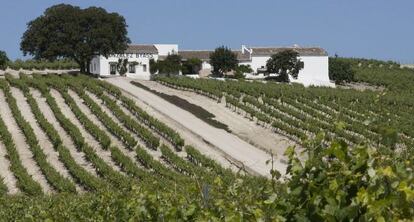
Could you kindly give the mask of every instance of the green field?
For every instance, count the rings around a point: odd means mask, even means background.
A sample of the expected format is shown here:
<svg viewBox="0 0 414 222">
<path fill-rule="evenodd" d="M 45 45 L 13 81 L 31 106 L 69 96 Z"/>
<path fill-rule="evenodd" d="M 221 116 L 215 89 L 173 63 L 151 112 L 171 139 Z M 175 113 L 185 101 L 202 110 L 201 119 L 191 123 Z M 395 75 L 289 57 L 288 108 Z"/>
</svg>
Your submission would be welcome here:
<svg viewBox="0 0 414 222">
<path fill-rule="evenodd" d="M 318 87 L 307 88 L 296 84 L 288 85 L 284 84 L 243 81 L 219 81 L 203 79 L 197 80 L 186 78 L 157 78 L 159 82 L 173 88 L 193 91 L 216 100 L 224 99 L 228 107 L 236 111 L 243 110 L 248 118 L 256 120 L 259 124 L 270 127 L 278 133 L 284 134 L 301 143 L 310 138 L 314 138 L 319 132 L 324 132 L 327 140 L 332 138 L 341 139 L 351 145 L 367 144 L 382 147 L 387 146 L 398 147 L 406 149 L 413 146 L 414 130 L 414 120 L 411 116 L 414 110 L 414 102 L 411 98 L 414 79 L 414 71 L 404 69 L 369 68 L 357 68 L 357 80 L 363 82 L 380 85 L 387 88 L 383 91 L 361 91 L 349 89 L 337 89 Z M 376 81 L 376 76 L 382 80 Z"/>
<path fill-rule="evenodd" d="M 411 219 L 414 214 L 414 175 L 413 171 L 414 119 L 411 115 L 414 111 L 413 89 L 414 75 L 413 70 L 390 67 L 371 67 L 354 65 L 357 80 L 372 85 L 382 85 L 385 89 L 381 91 L 365 91 L 312 87 L 308 88 L 298 85 L 241 81 L 223 81 L 183 78 L 156 78 L 158 82 L 176 89 L 192 91 L 218 101 L 225 101 L 227 108 L 239 112 L 259 125 L 284 135 L 299 143 L 304 149 L 306 161 L 292 147 L 286 148 L 288 167 L 285 177 L 273 170 L 271 179 L 258 177 L 225 169 L 213 160 L 203 155 L 195 148 L 187 145 L 178 132 L 151 116 L 117 88 L 103 81 L 81 75 L 77 76 L 64 75 L 30 76 L 22 75 L 18 78 L 7 75 L 5 79 L 0 79 L 0 89 L 15 121 L 33 155 L 33 159 L 50 189 L 50 193 L 29 174 L 17 149 L 14 135 L 7 126 L 4 117 L 0 119 L 0 141 L 4 148 L 10 165 L 9 169 L 16 179 L 17 194 L 10 194 L 4 177 L 0 182 L 0 217 L 6 221 L 20 220 L 97 221 L 331 221 Z M 18 109 L 23 100 L 15 98 L 16 90 L 22 93 L 37 124 L 45 134 L 68 174 L 64 176 L 48 159 L 29 120 L 23 117 L 23 110 Z M 85 168 L 72 154 L 74 150 L 82 155 L 91 168 Z M 93 148 L 83 134 L 85 130 L 99 145 L 98 149 Z M 54 118 L 44 113 L 46 103 Z M 85 113 L 79 102 L 89 108 L 90 114 Z M 67 147 L 66 142 L 69 138 L 75 147 Z M 65 134 L 56 128 L 55 118 Z M 59 101 L 63 101 L 68 108 L 63 109 Z M 68 110 L 72 113 L 75 119 L 68 118 Z"/>
</svg>

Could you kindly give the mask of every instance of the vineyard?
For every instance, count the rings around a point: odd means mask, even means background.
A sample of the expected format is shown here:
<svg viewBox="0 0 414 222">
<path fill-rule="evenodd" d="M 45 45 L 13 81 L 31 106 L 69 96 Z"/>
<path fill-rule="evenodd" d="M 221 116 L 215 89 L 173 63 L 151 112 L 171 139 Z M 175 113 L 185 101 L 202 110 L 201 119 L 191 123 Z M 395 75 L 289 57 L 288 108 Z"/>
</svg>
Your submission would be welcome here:
<svg viewBox="0 0 414 222">
<path fill-rule="evenodd" d="M 414 177 L 413 172 L 414 122 L 410 115 L 414 111 L 411 102 L 398 97 L 391 89 L 390 93 L 321 88 L 306 88 L 297 85 L 236 81 L 197 80 L 186 78 L 157 78 L 158 82 L 172 88 L 194 92 L 212 100 L 225 103 L 227 108 L 278 134 L 282 134 L 302 145 L 307 157 L 305 161 L 293 147 L 287 147 L 288 166 L 286 172 L 271 171 L 271 178 L 254 176 L 244 172 L 227 169 L 192 146 L 174 129 L 152 116 L 118 88 L 106 82 L 85 76 L 57 75 L 21 75 L 17 77 L 6 75 L 0 82 L 0 217 L 7 221 L 19 220 L 132 221 L 315 221 L 329 221 L 410 219 L 414 214 Z M 268 165 L 274 165 L 270 155 Z"/>
<path fill-rule="evenodd" d="M 5 65 L 9 68 L 13 70 L 21 70 L 19 69 L 28 70 L 43 70 L 47 69 L 52 70 L 63 70 L 78 69 L 79 65 L 75 62 L 70 60 L 63 60 L 49 61 L 27 60 L 19 60 L 19 59 L 14 61 L 10 61 Z"/>
<path fill-rule="evenodd" d="M 403 93 L 397 93 L 393 91 L 379 93 L 371 91 L 359 92 L 355 90 L 322 88 L 305 88 L 299 85 L 286 85 L 274 83 L 222 81 L 208 80 L 196 80 L 188 78 L 158 78 L 157 81 L 171 88 L 195 92 L 217 101 L 223 101 L 229 109 L 241 114 L 265 128 L 269 128 L 276 133 L 285 135 L 298 143 L 305 145 L 307 139 L 314 139 L 321 131 L 325 132 L 325 140 L 340 139 L 350 145 L 371 145 L 401 150 L 401 152 L 407 152 L 414 145 L 414 121 L 410 114 L 414 112 L 412 101 L 405 98 Z"/>
</svg>

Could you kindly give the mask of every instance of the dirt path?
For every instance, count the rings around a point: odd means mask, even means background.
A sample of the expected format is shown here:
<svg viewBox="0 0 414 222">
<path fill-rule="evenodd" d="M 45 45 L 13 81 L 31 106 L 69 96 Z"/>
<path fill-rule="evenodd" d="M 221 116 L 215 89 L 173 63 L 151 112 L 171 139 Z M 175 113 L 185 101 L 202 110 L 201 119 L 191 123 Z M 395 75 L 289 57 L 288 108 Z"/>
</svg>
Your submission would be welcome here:
<svg viewBox="0 0 414 222">
<path fill-rule="evenodd" d="M 31 92 L 33 96 L 38 104 L 40 109 L 44 115 L 54 127 L 59 134 L 62 140 L 63 145 L 68 149 L 72 157 L 73 157 L 77 164 L 81 166 L 90 173 L 95 176 L 97 176 L 96 172 L 92 164 L 86 161 L 82 152 L 78 152 L 75 147 L 72 140 L 71 140 L 69 135 L 66 132 L 60 125 L 58 121 L 54 115 L 52 111 L 45 100 L 45 99 L 38 90 L 31 88 Z"/>
<path fill-rule="evenodd" d="M 10 170 L 10 163 L 6 156 L 7 154 L 6 148 L 4 146 L 0 141 L 0 175 L 3 179 L 4 184 L 7 186 L 8 190 L 8 194 L 15 194 L 19 192 L 19 190 L 17 187 L 17 181 L 14 175 Z"/>
<path fill-rule="evenodd" d="M 212 146 L 196 146 L 204 153 L 212 154 L 216 157 L 218 151 L 226 159 L 232 159 L 243 164 L 245 168 L 251 172 L 260 174 L 261 175 L 269 176 L 270 166 L 266 165 L 266 161 L 270 159 L 270 155 L 262 150 L 261 150 L 242 140 L 236 136 L 223 130 L 210 126 L 190 113 L 178 107 L 147 91 L 137 87 L 129 83 L 130 80 L 125 78 L 113 78 L 105 80 L 119 87 L 127 93 L 135 97 L 135 100 L 140 100 L 161 113 L 166 117 L 175 121 L 175 125 L 171 125 L 172 120 L 165 123 L 177 130 L 187 138 L 196 136 L 196 139 L 204 141 Z M 282 169 L 286 167 L 281 163 L 276 163 L 276 169 Z M 188 135 L 189 130 L 194 135 Z M 187 132 L 181 129 L 187 129 Z M 216 148 L 213 151 L 212 147 Z"/>
<path fill-rule="evenodd" d="M 53 191 L 46 179 L 42 173 L 39 167 L 33 158 L 33 155 L 30 150 L 28 145 L 25 143 L 26 139 L 17 124 L 6 101 L 5 95 L 4 95 L 3 91 L 0 91 L 0 114 L 4 120 L 5 124 L 12 136 L 14 142 L 16 146 L 17 151 L 22 164 L 35 181 L 39 183 L 45 193 L 50 193 Z"/>
<path fill-rule="evenodd" d="M 56 102 L 64 115 L 67 118 L 74 124 L 78 127 L 81 133 L 84 138 L 86 143 L 90 145 L 95 151 L 97 155 L 101 158 L 110 166 L 119 172 L 120 170 L 118 166 L 113 162 L 110 152 L 102 149 L 100 144 L 99 143 L 92 135 L 88 133 L 81 123 L 76 117 L 69 106 L 65 103 L 64 99 L 60 93 L 56 90 L 52 89 L 50 91 L 51 95 L 55 98 Z"/>
<path fill-rule="evenodd" d="M 145 103 L 135 98 L 128 94 L 125 95 L 133 99 L 139 107 L 162 122 L 170 126 L 174 126 L 175 128 L 179 129 L 180 134 L 186 142 L 187 145 L 192 145 L 195 147 L 200 147 L 204 148 L 203 153 L 207 155 L 221 163 L 224 167 L 233 169 L 234 171 L 239 170 L 235 166 L 228 161 L 224 156 L 216 152 L 210 152 L 215 148 L 203 141 L 201 137 L 199 137 L 170 118 L 157 111 Z M 116 122 L 121 125 L 122 128 L 133 135 L 135 139 L 139 142 L 142 147 L 145 147 L 145 145 L 135 134 L 124 127 L 122 123 L 113 115 L 107 107 L 101 104 L 102 100 L 101 100 L 91 93 L 87 93 L 94 99 L 94 101 L 101 105 L 101 108 Z M 150 149 L 146 149 L 155 159 L 160 160 L 161 152 L 159 151 L 154 151 Z M 114 97 L 107 94 L 110 98 L 114 99 Z M 182 154 L 179 155 L 182 156 Z"/>
<path fill-rule="evenodd" d="M 85 115 L 87 115 L 92 122 L 93 122 L 103 130 L 107 133 L 111 140 L 111 145 L 117 146 L 123 153 L 131 158 L 131 160 L 137 163 L 135 156 L 135 152 L 133 151 L 128 150 L 119 139 L 112 135 L 106 128 L 103 124 L 91 111 L 83 102 L 83 101 L 78 95 L 78 94 L 71 90 L 69 90 L 69 95 L 74 99 L 76 103 Z"/>
<path fill-rule="evenodd" d="M 277 160 L 282 163 L 286 163 L 286 157 L 283 155 L 287 147 L 295 145 L 296 146 L 300 146 L 285 136 L 276 134 L 270 130 L 257 125 L 255 122 L 249 120 L 225 107 L 225 103 L 219 103 L 196 93 L 187 91 L 183 91 L 170 88 L 154 81 L 143 81 L 139 80 L 138 82 L 154 90 L 170 95 L 174 95 L 186 100 L 189 102 L 202 107 L 214 115 L 216 120 L 227 125 L 233 134 L 257 147 L 276 154 Z"/>
<path fill-rule="evenodd" d="M 73 180 L 68 171 L 63 164 L 59 159 L 59 154 L 54 150 L 53 145 L 49 140 L 49 139 L 42 129 L 41 129 L 36 120 L 34 115 L 31 111 L 30 105 L 26 102 L 26 99 L 24 95 L 19 89 L 12 87 L 11 91 L 14 97 L 16 98 L 18 107 L 19 107 L 22 114 L 26 121 L 28 121 L 31 126 L 32 127 L 40 146 L 45 154 L 50 165 L 57 170 L 60 174 L 69 179 L 73 181 Z M 82 189 L 75 183 L 78 190 Z"/>
</svg>

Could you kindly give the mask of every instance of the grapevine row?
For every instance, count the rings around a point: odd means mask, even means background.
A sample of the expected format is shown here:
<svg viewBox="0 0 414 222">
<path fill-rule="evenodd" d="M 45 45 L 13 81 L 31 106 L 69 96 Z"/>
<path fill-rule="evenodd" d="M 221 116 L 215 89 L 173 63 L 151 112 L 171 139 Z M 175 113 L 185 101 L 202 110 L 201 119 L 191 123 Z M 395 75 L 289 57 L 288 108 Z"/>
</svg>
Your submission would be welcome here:
<svg viewBox="0 0 414 222">
<path fill-rule="evenodd" d="M 47 86 L 43 87 L 39 84 L 35 84 L 42 94 L 46 99 L 46 101 L 49 105 L 58 121 L 61 125 L 67 132 L 74 142 L 75 146 L 77 150 L 84 153 L 87 160 L 91 162 L 94 166 L 98 175 L 99 175 L 108 181 L 113 185 L 121 189 L 129 189 L 131 181 L 129 179 L 117 172 L 111 167 L 95 153 L 94 149 L 87 144 L 84 139 L 78 127 L 65 117 L 58 106 L 55 100 L 50 94 Z"/>
<path fill-rule="evenodd" d="M 377 126 L 390 121 L 377 114 L 383 112 L 378 107 L 372 104 L 376 97 L 375 92 L 356 92 L 351 90 L 347 90 L 318 88 L 306 88 L 302 87 L 271 83 L 266 84 L 252 82 L 232 81 L 196 80 L 185 78 L 162 78 L 156 78 L 160 83 L 170 87 L 198 92 L 201 90 L 207 93 L 212 93 L 220 91 L 226 96 L 226 106 L 239 109 L 245 111 L 250 119 L 256 118 L 260 125 L 265 125 L 269 124 L 274 125 L 277 131 L 282 131 L 282 134 L 288 134 L 300 140 L 321 130 L 326 131 L 331 137 L 338 136 L 348 142 L 358 144 L 367 142 L 376 144 L 380 141 Z M 397 119 L 401 132 L 409 135 L 413 132 L 413 127 L 406 124 L 401 120 Z M 376 119 L 374 123 L 364 123 L 372 118 Z M 339 131 L 337 128 L 337 124 L 342 126 Z M 410 145 L 405 140 L 406 146 Z M 289 123 L 284 125 L 282 122 Z M 244 103 L 239 100 L 242 99 Z"/>
<path fill-rule="evenodd" d="M 70 107 L 73 112 L 76 113 L 77 118 L 89 133 L 102 144 L 104 149 L 111 151 L 111 157 L 114 161 L 117 166 L 120 166 L 121 170 L 126 170 L 127 174 L 132 175 L 137 178 L 143 179 L 149 177 L 149 174 L 144 171 L 140 169 L 132 162 L 130 158 L 122 153 L 118 147 L 114 146 L 110 147 L 111 143 L 110 139 L 106 132 L 102 130 L 94 123 L 82 112 L 73 99 L 66 91 L 60 90 L 66 102 Z M 103 138 L 108 138 L 103 141 L 109 141 L 106 143 L 99 141 Z M 65 86 L 57 87 L 59 86 L 55 85 L 56 88 L 63 89 L 65 88 Z"/>
<path fill-rule="evenodd" d="M 117 102 L 106 95 L 103 92 L 100 88 L 92 86 L 90 83 L 87 88 L 92 91 L 95 95 L 99 97 L 109 109 L 120 121 L 125 127 L 133 132 L 144 141 L 147 146 L 156 151 L 160 144 L 160 140 L 152 134 L 152 132 L 147 129 L 140 124 L 135 120 L 128 115 L 118 106 Z"/>
<path fill-rule="evenodd" d="M 19 126 L 23 133 L 26 139 L 26 143 L 28 144 L 29 148 L 33 155 L 33 157 L 48 182 L 56 191 L 61 192 L 76 192 L 76 188 L 74 184 L 68 179 L 64 177 L 52 166 L 50 164 L 47 160 L 47 158 L 40 146 L 32 127 L 30 125 L 24 118 L 21 113 L 15 99 L 11 93 L 8 85 L 3 85 L 3 91 L 6 97 L 6 101 L 7 101 L 18 126 Z"/>
<path fill-rule="evenodd" d="M 101 86 L 111 94 L 121 101 L 123 106 L 131 112 L 136 117 L 143 123 L 173 144 L 180 151 L 184 145 L 184 141 L 181 137 L 176 131 L 172 129 L 162 122 L 151 116 L 143 110 L 138 106 L 137 106 L 133 100 L 123 95 L 119 90 L 119 89 L 109 84 L 102 81 L 97 81 L 99 84 Z"/>
<path fill-rule="evenodd" d="M 16 81 L 15 79 L 13 84 L 21 89 L 24 93 L 30 107 L 34 115 L 36 120 L 39 124 L 42 129 L 46 134 L 51 141 L 53 147 L 59 154 L 59 159 L 64 165 L 67 169 L 69 173 L 77 183 L 81 185 L 85 189 L 91 191 L 96 191 L 102 189 L 104 186 L 104 182 L 91 174 L 82 167 L 77 164 L 75 160 L 71 155 L 67 147 L 63 146 L 62 140 L 59 134 L 50 122 L 46 118 L 41 111 L 36 101 L 30 93 L 29 87 L 22 81 Z"/>
<path fill-rule="evenodd" d="M 152 156 L 149 155 L 145 150 L 138 146 L 136 151 L 139 162 L 146 167 L 146 168 L 151 169 L 163 176 L 169 176 L 166 178 L 171 178 L 176 177 L 173 179 L 176 179 L 181 176 L 172 173 L 169 169 L 165 168 L 162 164 L 157 161 L 153 160 Z M 169 164 L 173 166 L 178 165 L 182 165 L 186 164 L 184 160 L 177 156 L 173 153 L 171 151 L 167 153 L 166 148 L 169 149 L 166 145 L 162 144 L 161 146 L 164 159 L 168 157 L 169 163 Z M 110 147 L 114 150 L 111 152 L 116 152 L 119 157 L 120 152 L 116 151 L 114 151 L 118 149 L 115 147 Z M 95 102 L 91 101 L 90 100 L 90 105 L 99 107 Z M 75 85 L 77 84 L 72 84 L 75 88 L 79 89 L 79 87 Z M 106 134 L 106 133 L 102 131 L 101 134 Z M 184 173 L 179 171 L 180 174 L 186 174 Z M 73 107 L 76 107 L 76 104 L 74 104 Z M 102 112 L 101 108 L 100 110 L 99 108 L 100 112 Z M 68 102 L 71 103 L 73 102 Z"/>
<path fill-rule="evenodd" d="M 17 187 L 23 192 L 29 195 L 39 195 L 43 193 L 42 189 L 39 183 L 33 180 L 33 178 L 29 175 L 27 171 L 23 166 L 20 159 L 14 142 L 13 141 L 12 136 L 8 130 L 2 118 L 0 116 L 0 138 L 4 145 L 7 151 L 7 155 L 10 162 L 10 169 L 13 173 L 17 180 Z M 0 80 L 0 85 L 3 86 L 7 83 L 4 80 Z"/>
</svg>

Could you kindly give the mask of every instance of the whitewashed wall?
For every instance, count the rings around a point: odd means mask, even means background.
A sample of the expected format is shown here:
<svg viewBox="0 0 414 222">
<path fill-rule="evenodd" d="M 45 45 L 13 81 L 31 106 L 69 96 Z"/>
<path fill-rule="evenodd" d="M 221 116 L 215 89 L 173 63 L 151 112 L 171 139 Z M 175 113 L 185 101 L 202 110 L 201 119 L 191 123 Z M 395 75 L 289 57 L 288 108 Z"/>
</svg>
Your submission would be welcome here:
<svg viewBox="0 0 414 222">
<path fill-rule="evenodd" d="M 266 67 L 266 64 L 267 62 L 270 58 L 270 56 L 252 56 L 251 61 L 252 62 L 246 62 L 240 63 L 246 65 L 250 65 L 254 72 L 256 73 L 259 68 Z"/>
<path fill-rule="evenodd" d="M 304 68 L 300 71 L 298 75 L 298 79 L 290 78 L 291 82 L 301 83 L 306 86 L 312 85 L 319 86 L 329 86 L 331 87 L 335 85 L 329 81 L 329 69 L 328 56 L 302 56 L 298 58 L 304 62 Z M 250 65 L 254 72 L 257 72 L 258 68 L 266 67 L 266 64 L 270 56 L 253 56 L 251 62 L 243 62 L 239 64 Z"/>
<path fill-rule="evenodd" d="M 201 70 L 199 72 L 199 76 L 204 77 L 206 77 L 210 75 L 211 73 L 212 75 L 212 66 L 207 61 L 203 61 L 202 64 Z"/>
<path fill-rule="evenodd" d="M 178 45 L 176 44 L 154 44 L 158 51 L 158 55 L 162 56 L 166 56 L 170 54 L 173 54 L 178 53 Z"/>
<path fill-rule="evenodd" d="M 94 74 L 100 74 L 100 60 L 98 56 L 94 57 L 91 61 L 91 63 L 90 72 Z"/>
<path fill-rule="evenodd" d="M 202 64 L 202 69 L 204 69 L 208 70 L 206 69 L 211 70 L 212 68 L 212 66 L 210 65 L 211 64 L 205 61 L 203 61 Z"/>
<path fill-rule="evenodd" d="M 291 82 L 295 82 L 300 83 L 306 86 L 314 85 L 315 86 L 325 86 L 334 87 L 336 84 L 331 83 L 329 77 L 329 61 L 327 56 L 303 56 L 299 57 L 304 63 L 304 68 L 300 71 L 298 75 L 298 79 L 294 79 L 290 78 Z"/>
<path fill-rule="evenodd" d="M 129 73 L 129 69 L 128 70 L 126 74 L 127 77 L 149 80 L 150 78 L 149 64 L 149 60 L 152 58 L 156 60 L 158 59 L 158 55 L 146 55 L 146 57 L 142 57 L 141 55 L 133 54 L 129 54 L 127 55 L 123 55 L 111 56 L 107 58 L 103 56 L 99 56 L 99 59 L 93 60 L 94 61 L 98 61 L 99 65 L 99 71 L 95 72 L 94 70 L 93 74 L 98 74 L 103 77 L 117 76 L 119 75 L 118 71 L 115 76 L 110 74 L 110 63 L 115 62 L 113 63 L 118 63 L 119 58 L 127 58 L 129 63 L 133 62 L 137 62 L 139 64 L 135 66 L 135 73 Z M 144 70 L 144 65 L 146 66 L 146 70 Z M 129 68 L 129 67 L 127 64 L 127 68 Z"/>
<path fill-rule="evenodd" d="M 91 72 L 103 76 L 114 76 L 110 74 L 110 62 L 118 62 L 118 58 L 128 58 L 128 62 L 138 62 L 135 68 L 137 73 L 129 73 L 129 69 L 126 75 L 129 77 L 143 79 L 150 79 L 151 74 L 150 73 L 149 60 L 151 59 L 158 60 L 159 56 L 165 56 L 178 52 L 178 44 L 154 44 L 158 51 L 158 54 L 139 54 L 115 55 L 107 58 L 100 56 L 93 58 L 91 66 Z M 291 79 L 292 82 L 300 83 L 306 86 L 312 85 L 321 86 L 328 86 L 332 87 L 335 86 L 329 79 L 329 65 L 327 56 L 301 56 L 300 58 L 304 63 L 304 68 L 299 72 L 298 79 Z M 256 73 L 259 68 L 266 67 L 266 63 L 271 56 L 252 56 L 251 61 L 240 62 L 239 65 L 250 65 L 254 72 Z M 200 72 L 200 76 L 206 76 L 210 74 L 213 67 L 207 62 L 205 60 L 202 64 L 202 69 Z M 144 65 L 146 65 L 146 69 L 144 72 Z"/>
</svg>

